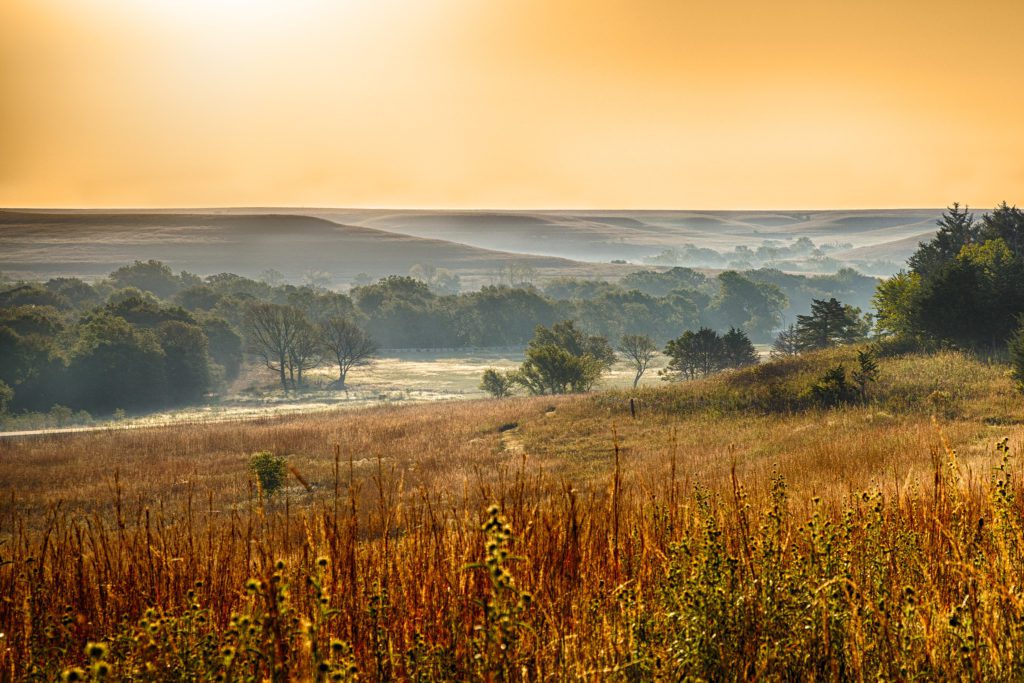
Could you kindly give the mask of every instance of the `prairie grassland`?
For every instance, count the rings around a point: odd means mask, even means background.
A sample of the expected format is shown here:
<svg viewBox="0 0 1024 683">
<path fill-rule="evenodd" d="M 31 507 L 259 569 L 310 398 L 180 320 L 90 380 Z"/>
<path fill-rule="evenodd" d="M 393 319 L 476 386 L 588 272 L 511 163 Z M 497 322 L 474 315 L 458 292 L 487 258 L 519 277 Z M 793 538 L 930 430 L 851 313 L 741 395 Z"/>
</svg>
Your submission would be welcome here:
<svg viewBox="0 0 1024 683">
<path fill-rule="evenodd" d="M 144 680 L 368 680 L 749 679 L 979 678 L 1012 680 L 1024 677 L 1024 530 L 1019 457 L 1024 409 L 1004 369 L 953 353 L 885 359 L 868 403 L 825 412 L 809 406 L 806 387 L 829 366 L 854 359 L 853 349 L 841 349 L 694 382 L 570 397 L 538 397 L 379 408 L 325 416 L 86 434 L 0 443 L 0 633 L 0 671 L 8 678 L 50 680 L 62 674 Z M 294 475 L 281 495 L 264 501 L 246 465 L 252 452 L 286 453 Z"/>
</svg>

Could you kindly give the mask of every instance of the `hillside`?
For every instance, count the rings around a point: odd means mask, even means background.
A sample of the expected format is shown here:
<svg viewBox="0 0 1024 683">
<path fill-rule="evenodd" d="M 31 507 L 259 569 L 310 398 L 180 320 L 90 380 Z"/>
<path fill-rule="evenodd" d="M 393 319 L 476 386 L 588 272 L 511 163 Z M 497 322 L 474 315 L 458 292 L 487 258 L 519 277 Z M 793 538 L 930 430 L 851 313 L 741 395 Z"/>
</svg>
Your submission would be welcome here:
<svg viewBox="0 0 1024 683">
<path fill-rule="evenodd" d="M 739 246 L 755 248 L 765 243 L 786 245 L 803 236 L 830 248 L 829 255 L 878 274 L 894 273 L 920 241 L 932 235 L 939 210 L 782 212 L 614 211 L 550 211 L 544 212 L 356 210 L 307 208 L 282 210 L 250 208 L 140 211 L 0 210 L 0 271 L 19 278 L 103 275 L 131 260 L 155 258 L 201 275 L 227 271 L 255 277 L 270 267 L 297 281 L 310 272 L 323 273 L 336 284 L 346 284 L 361 272 L 373 277 L 405 273 L 417 263 L 453 270 L 472 288 L 500 280 L 499 272 L 512 264 L 533 269 L 537 282 L 558 276 L 617 277 L 637 267 L 609 264 L 613 259 L 639 263 L 664 251 L 692 245 L 725 253 Z M 683 265 L 721 269 L 731 257 L 716 257 L 704 263 L 699 256 Z M 816 272 L 814 264 L 796 270 Z"/>
<path fill-rule="evenodd" d="M 900 262 L 907 257 L 898 241 L 912 236 L 917 241 L 930 236 L 942 211 L 935 209 L 908 210 L 811 211 L 807 212 L 717 211 L 538 211 L 522 212 L 464 211 L 302 210 L 350 223 L 415 236 L 448 240 L 491 249 L 585 260 L 635 259 L 656 254 L 663 249 L 689 243 L 718 250 L 729 250 L 741 244 L 755 248 L 765 240 L 788 241 L 807 236 L 817 243 L 849 243 L 855 248 L 874 247 L 870 258 Z"/>
<path fill-rule="evenodd" d="M 298 282 L 309 271 L 326 273 L 334 281 L 348 281 L 361 272 L 373 277 L 406 273 L 417 263 L 449 269 L 472 279 L 496 278 L 499 271 L 513 263 L 533 268 L 540 273 L 571 274 L 582 268 L 588 272 L 594 269 L 565 259 L 511 254 L 429 238 L 414 237 L 302 215 L 274 214 L 141 212 L 32 212 L 4 210 L 0 212 L 0 271 L 12 276 L 33 278 L 105 275 L 127 262 L 157 258 L 176 268 L 204 275 L 227 271 L 254 277 L 271 268 Z"/>
<path fill-rule="evenodd" d="M 104 640 L 115 672 L 144 671 L 149 664 L 176 675 L 224 672 L 227 660 L 266 671 L 246 643 L 258 644 L 297 675 L 318 665 L 371 678 L 465 679 L 592 677 L 595 671 L 648 678 L 755 678 L 758 671 L 786 671 L 801 678 L 963 678 L 1013 680 L 1021 665 L 1015 644 L 1024 629 L 1020 465 L 1024 410 L 1004 368 L 955 353 L 883 359 L 867 403 L 822 412 L 806 403 L 807 386 L 835 363 L 852 364 L 854 348 L 812 354 L 694 382 L 643 389 L 636 418 L 630 417 L 627 392 L 478 401 L 276 419 L 253 423 L 136 430 L 4 443 L 0 485 L 16 495 L 0 501 L 0 548 L 0 624 L 12 648 L 0 653 L 0 667 L 18 672 L 37 664 L 50 679 L 60 666 L 83 662 L 84 641 Z M 248 466 L 250 454 L 263 449 L 286 455 L 292 473 L 282 496 L 262 502 Z M 986 651 L 977 661 L 962 655 L 968 635 Z M 195 643 L 193 660 L 178 658 L 183 643 Z M 1004 438 L 1009 460 L 994 445 Z"/>
</svg>

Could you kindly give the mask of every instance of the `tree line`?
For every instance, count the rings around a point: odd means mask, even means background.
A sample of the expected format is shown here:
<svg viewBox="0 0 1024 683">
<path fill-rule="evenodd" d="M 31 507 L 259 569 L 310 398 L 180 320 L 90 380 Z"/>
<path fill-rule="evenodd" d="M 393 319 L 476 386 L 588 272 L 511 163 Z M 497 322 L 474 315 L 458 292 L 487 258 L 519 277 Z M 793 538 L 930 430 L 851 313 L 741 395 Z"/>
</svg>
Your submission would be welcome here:
<svg viewBox="0 0 1024 683">
<path fill-rule="evenodd" d="M 486 286 L 475 292 L 452 293 L 453 282 L 424 267 L 415 271 L 425 279 L 395 275 L 352 288 L 348 293 L 283 283 L 270 272 L 258 280 L 226 272 L 202 277 L 150 260 L 126 265 L 95 282 L 63 277 L 40 282 L 0 282 L 0 407 L 14 412 L 45 411 L 57 405 L 104 414 L 117 410 L 136 411 L 197 402 L 235 380 L 246 362 L 258 362 L 274 370 L 283 389 L 301 387 L 310 368 L 327 363 L 339 367 L 339 386 L 358 363 L 344 348 L 452 348 L 529 345 L 539 324 L 548 328 L 569 319 L 588 334 L 613 339 L 640 334 L 660 346 L 686 329 L 745 329 L 753 339 L 768 340 L 793 302 L 821 292 L 858 294 L 875 280 L 850 272 L 824 277 L 791 276 L 774 271 L 724 272 L 712 278 L 686 268 L 633 272 L 615 283 L 558 278 L 539 288 L 530 284 Z"/>
</svg>

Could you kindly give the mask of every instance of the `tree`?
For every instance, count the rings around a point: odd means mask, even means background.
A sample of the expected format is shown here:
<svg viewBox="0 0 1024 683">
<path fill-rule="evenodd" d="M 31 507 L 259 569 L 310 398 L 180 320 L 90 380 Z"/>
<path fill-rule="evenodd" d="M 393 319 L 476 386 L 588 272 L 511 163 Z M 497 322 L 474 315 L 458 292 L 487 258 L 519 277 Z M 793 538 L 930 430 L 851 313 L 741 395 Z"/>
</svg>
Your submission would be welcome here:
<svg viewBox="0 0 1024 683">
<path fill-rule="evenodd" d="M 1024 257 L 1024 211 L 1015 206 L 1010 206 L 1004 201 L 990 213 L 983 215 L 980 228 L 980 235 L 983 241 L 987 241 L 999 239 L 1003 240 L 1013 255 L 1018 258 Z"/>
<path fill-rule="evenodd" d="M 377 350 L 377 346 L 373 339 L 361 328 L 349 319 L 341 317 L 333 317 L 320 324 L 320 337 L 325 348 L 331 353 L 339 368 L 339 378 L 336 384 L 341 388 L 345 388 L 348 372 L 354 367 L 368 364 L 370 359 Z"/>
<path fill-rule="evenodd" d="M 862 402 L 866 402 L 867 398 L 867 389 L 870 384 L 878 380 L 879 372 L 878 365 L 874 353 L 870 350 L 858 350 L 857 355 L 858 363 L 858 367 L 851 372 L 852 380 L 856 386 Z"/>
<path fill-rule="evenodd" d="M 294 307 L 271 303 L 256 303 L 249 306 L 246 312 L 245 322 L 246 334 L 251 352 L 259 356 L 267 367 L 278 374 L 282 389 L 287 391 L 289 387 L 288 368 L 293 346 L 300 334 L 300 326 L 306 321 L 303 313 Z"/>
<path fill-rule="evenodd" d="M 106 313 L 101 313 L 79 326 L 76 344 L 72 350 L 68 368 L 74 403 L 91 411 L 108 413 L 118 408 L 139 409 L 155 407 L 166 401 L 165 355 L 155 334 L 149 330 L 137 330 L 122 318 Z"/>
<path fill-rule="evenodd" d="M 799 350 L 809 350 L 833 347 L 837 345 L 851 343 L 863 339 L 867 332 L 867 325 L 860 315 L 860 310 L 850 306 L 845 306 L 834 297 L 827 300 L 813 299 L 809 315 L 798 315 L 796 327 Z"/>
<path fill-rule="evenodd" d="M 657 348 L 653 340 L 647 335 L 629 334 L 622 337 L 618 349 L 634 366 L 635 372 L 633 387 L 636 387 L 657 352 Z"/>
<path fill-rule="evenodd" d="M 222 318 L 210 315 L 204 315 L 199 321 L 208 342 L 208 352 L 211 360 L 222 368 L 225 380 L 232 380 L 238 376 L 243 358 L 242 348 L 242 338 L 227 321 Z"/>
<path fill-rule="evenodd" d="M 196 325 L 175 321 L 169 321 L 160 325 L 157 329 L 158 338 L 164 354 L 165 375 L 167 379 L 167 398 L 173 404 L 184 404 L 200 401 L 209 389 L 210 385 L 208 346 L 207 338 L 202 329 Z"/>
<path fill-rule="evenodd" d="M 757 283 L 734 271 L 725 271 L 718 276 L 720 292 L 713 306 L 717 318 L 725 325 L 749 330 L 751 334 L 760 339 L 767 339 L 770 332 L 780 324 L 783 310 L 787 304 L 786 296 L 777 285 L 770 283 Z"/>
<path fill-rule="evenodd" d="M 137 260 L 130 266 L 123 266 L 110 274 L 110 280 L 117 288 L 135 287 L 143 291 L 151 292 L 161 299 L 169 298 L 182 288 L 182 282 L 166 264 L 152 259 L 144 262 Z"/>
<path fill-rule="evenodd" d="M 976 222 L 968 212 L 954 204 L 939 223 L 940 228 L 934 239 L 921 245 L 909 262 L 913 271 L 900 274 L 882 283 L 875 296 L 879 330 L 885 334 L 897 334 L 918 342 L 952 344 L 968 348 L 998 348 L 1007 343 L 1015 328 L 1017 318 L 1024 312 L 1024 211 L 1004 202 Z"/>
<path fill-rule="evenodd" d="M 531 344 L 540 345 L 551 344 L 563 349 L 575 356 L 580 357 L 588 355 L 601 366 L 602 371 L 612 366 L 616 360 L 616 355 L 607 339 L 601 336 L 587 336 L 577 328 L 573 320 L 564 320 L 553 325 L 549 328 L 538 326 Z"/>
<path fill-rule="evenodd" d="M 980 236 L 980 230 L 972 214 L 966 206 L 961 209 L 959 203 L 954 203 L 942 215 L 937 224 L 939 228 L 934 238 L 926 243 L 920 243 L 917 251 L 908 261 L 911 271 L 920 275 L 929 276 L 956 257 L 965 246 L 977 242 Z"/>
<path fill-rule="evenodd" d="M 533 394 L 554 394 L 589 391 L 600 376 L 615 360 L 614 352 L 604 337 L 585 337 L 575 326 L 574 322 L 566 320 L 553 325 L 550 329 L 542 326 L 537 327 L 533 338 L 528 345 L 524 362 L 514 376 L 515 381 Z"/>
<path fill-rule="evenodd" d="M 600 376 L 603 368 L 601 363 L 589 355 L 577 356 L 565 349 L 553 344 L 529 345 L 526 354 L 526 359 L 520 368 L 514 375 L 515 382 L 521 385 L 534 395 L 588 392 Z"/>
<path fill-rule="evenodd" d="M 323 348 L 317 328 L 303 315 L 296 323 L 294 337 L 287 356 L 287 360 L 289 379 L 293 390 L 305 385 L 303 376 L 306 371 L 319 366 L 323 361 Z"/>
<path fill-rule="evenodd" d="M 22 284 L 0 292 L 0 308 L 27 306 L 39 306 L 50 307 L 63 310 L 71 307 L 70 301 L 62 295 L 37 284 Z"/>
<path fill-rule="evenodd" d="M 669 341 L 664 352 L 670 359 L 669 365 L 661 373 L 663 380 L 676 380 L 686 378 L 693 379 L 698 376 L 706 376 L 726 367 L 725 347 L 721 337 L 714 330 L 702 327 L 696 332 L 687 330 L 679 338 Z"/>
<path fill-rule="evenodd" d="M 917 308 L 920 297 L 922 277 L 918 272 L 902 272 L 880 283 L 877 288 L 873 301 L 876 311 L 876 329 L 880 335 L 912 335 L 918 331 L 917 320 Z"/>
<path fill-rule="evenodd" d="M 736 328 L 732 328 L 722 337 L 725 368 L 736 368 L 755 365 L 759 362 L 759 356 L 752 342 L 744 331 Z"/>
<path fill-rule="evenodd" d="M 515 373 L 502 373 L 492 368 L 488 368 L 483 372 L 480 388 L 495 398 L 501 398 L 506 397 L 512 394 L 512 389 L 515 383 Z"/>
<path fill-rule="evenodd" d="M 799 336 L 795 324 L 791 324 L 779 332 L 772 346 L 770 354 L 772 358 L 781 358 L 791 356 L 798 354 L 800 350 L 799 341 Z"/>
</svg>

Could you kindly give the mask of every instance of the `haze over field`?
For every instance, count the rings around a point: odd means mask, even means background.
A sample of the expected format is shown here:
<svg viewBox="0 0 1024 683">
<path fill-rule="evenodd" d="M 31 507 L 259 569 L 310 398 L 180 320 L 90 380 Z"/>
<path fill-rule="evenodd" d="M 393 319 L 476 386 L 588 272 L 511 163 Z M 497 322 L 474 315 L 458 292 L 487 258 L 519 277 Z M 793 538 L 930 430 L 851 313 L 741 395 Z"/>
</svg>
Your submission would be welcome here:
<svg viewBox="0 0 1024 683">
<path fill-rule="evenodd" d="M 531 268 L 541 281 L 555 276 L 616 277 L 641 265 L 682 265 L 715 269 L 767 265 L 793 271 L 833 272 L 845 264 L 879 276 L 895 273 L 920 242 L 931 238 L 940 210 L 739 212 L 735 211 L 417 211 L 348 209 L 197 209 L 185 211 L 80 211 L 0 210 L 0 271 L 18 277 L 99 276 L 135 259 L 158 258 L 177 268 L 205 275 L 226 271 L 252 276 L 273 268 L 294 281 L 311 272 L 323 273 L 333 285 L 349 284 L 359 274 L 375 277 L 406 273 L 418 263 L 452 270 L 470 286 L 501 280 L 499 271 L 512 265 Z M 787 249 L 803 237 L 822 250 L 815 261 L 811 249 L 790 255 L 786 252 L 758 258 L 754 250 L 766 245 Z M 736 253 L 736 247 L 752 249 L 750 254 Z M 609 261 L 628 261 L 634 265 L 614 264 Z"/>
</svg>

